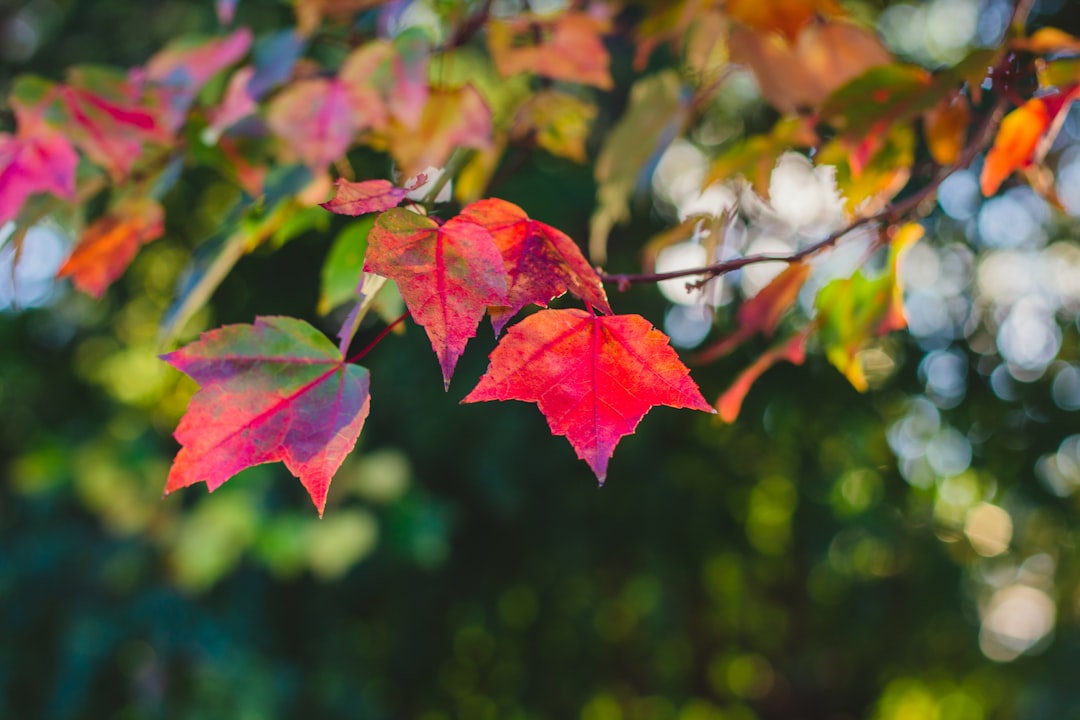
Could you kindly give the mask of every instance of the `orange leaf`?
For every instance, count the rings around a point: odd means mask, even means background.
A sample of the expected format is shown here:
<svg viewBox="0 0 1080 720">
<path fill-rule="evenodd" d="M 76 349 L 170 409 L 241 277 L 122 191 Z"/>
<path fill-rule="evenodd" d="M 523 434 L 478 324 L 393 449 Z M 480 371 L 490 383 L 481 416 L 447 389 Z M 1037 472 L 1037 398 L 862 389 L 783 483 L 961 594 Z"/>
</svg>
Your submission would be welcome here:
<svg viewBox="0 0 1080 720">
<path fill-rule="evenodd" d="M 806 343 L 812 328 L 807 329 L 789 338 L 760 356 L 753 364 L 743 371 L 732 385 L 714 404 L 723 422 L 733 423 L 738 416 L 743 402 L 751 387 L 761 375 L 778 362 L 785 361 L 801 366 L 805 359 Z"/>
<path fill-rule="evenodd" d="M 107 215 L 100 218 L 88 227 L 74 251 L 58 271 L 58 277 L 71 276 L 76 288 L 99 299 L 107 287 L 123 273 L 141 246 L 161 236 L 163 232 L 163 209 L 156 201 L 144 198 L 124 203 L 116 207 Z"/>
<path fill-rule="evenodd" d="M 736 331 L 716 344 L 702 351 L 694 358 L 695 362 L 708 362 L 725 355 L 759 331 L 767 337 L 771 337 L 784 313 L 791 307 L 809 276 L 810 264 L 799 262 L 791 265 L 778 275 L 764 288 L 740 307 L 738 313 L 739 326 Z"/>
<path fill-rule="evenodd" d="M 890 63 L 893 59 L 875 34 L 846 21 L 831 21 L 810 25 L 803 30 L 794 44 L 789 44 L 781 35 L 761 33 L 741 25 L 732 29 L 729 40 L 732 60 L 750 67 L 758 81 L 763 97 L 777 109 L 790 113 L 802 108 L 817 106 L 834 91 L 870 68 Z"/>
<path fill-rule="evenodd" d="M 938 164 L 945 166 L 951 165 L 957 161 L 964 146 L 968 126 L 971 119 L 970 107 L 967 98 L 958 92 L 949 97 L 944 98 L 924 115 L 924 130 L 930 153 Z"/>
<path fill-rule="evenodd" d="M 609 29 L 610 23 L 581 12 L 569 11 L 552 20 L 524 17 L 511 20 L 493 20 L 489 23 L 487 37 L 490 54 L 501 75 L 508 76 L 523 72 L 530 72 L 553 79 L 590 85 L 603 89 L 612 89 L 613 83 L 609 68 L 610 60 L 608 52 L 601 39 L 601 34 Z"/>
<path fill-rule="evenodd" d="M 981 189 L 984 196 L 994 195 L 1003 181 L 1015 170 L 1028 166 L 1043 134 L 1049 126 L 1051 118 L 1045 102 L 1039 98 L 1033 98 L 1023 105 L 1010 112 L 1002 121 L 992 147 L 985 159 L 980 180 Z"/>
<path fill-rule="evenodd" d="M 794 43 L 801 31 L 816 14 L 831 15 L 841 14 L 841 9 L 834 0 L 728 0 L 725 8 L 729 16 L 763 33 L 775 32 L 780 34 L 789 42 Z"/>
</svg>

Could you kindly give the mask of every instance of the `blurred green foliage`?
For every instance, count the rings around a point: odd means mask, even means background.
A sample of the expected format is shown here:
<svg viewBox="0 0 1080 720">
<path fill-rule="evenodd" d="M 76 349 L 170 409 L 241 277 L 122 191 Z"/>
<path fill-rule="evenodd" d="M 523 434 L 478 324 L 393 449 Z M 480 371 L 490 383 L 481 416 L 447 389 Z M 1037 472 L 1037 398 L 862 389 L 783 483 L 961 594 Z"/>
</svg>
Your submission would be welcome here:
<svg viewBox="0 0 1080 720">
<path fill-rule="evenodd" d="M 803 368 L 778 368 L 756 387 L 735 427 L 663 408 L 653 412 L 613 458 L 609 483 L 602 488 L 532 408 L 517 404 L 458 406 L 494 343 L 484 327 L 446 395 L 425 339 L 415 328 L 386 340 L 367 358 L 374 380 L 372 413 L 358 447 L 332 485 L 326 518 L 319 522 L 300 486 L 277 464 L 247 470 L 211 496 L 197 488 L 160 498 L 174 444 L 169 436 L 193 388 L 156 359 L 158 329 L 192 249 L 220 228 L 236 192 L 208 176 L 186 176 L 168 197 L 168 237 L 149 246 L 101 304 L 63 292 L 49 306 L 0 313 L 0 718 L 281 718 L 296 717 L 643 720 L 1080 718 L 1075 672 L 1080 658 L 1077 499 L 1050 494 L 1033 479 L 1035 461 L 1080 429 L 1080 418 L 1054 407 L 1048 380 L 1022 386 L 1013 400 L 1002 400 L 974 373 L 964 403 L 946 413 L 959 426 L 981 428 L 974 470 L 921 487 L 902 479 L 885 433 L 911 412 L 920 348 L 898 337 L 886 341 L 900 369 L 862 397 L 818 355 Z M 29 69 L 53 78 L 78 61 L 136 65 L 171 36 L 215 28 L 211 2 L 36 1 L 0 9 L 5 17 L 33 8 L 41 47 L 25 61 L 0 65 L 0 86 Z M 249 322 L 255 314 L 315 315 L 320 267 L 340 227 L 336 224 L 243 259 L 194 324 Z M 589 168 L 537 153 L 526 158 L 498 192 L 577 238 L 585 238 L 594 191 Z M 1031 652 L 1010 662 L 987 659 L 979 628 L 993 589 L 1018 577 L 1053 601 L 1052 630 Z M 1009 551 L 985 557 L 964 522 L 983 501 L 1009 508 Z M 261 32 L 288 22 L 285 3 L 244 0 L 239 18 Z M 612 243 L 611 270 L 632 269 L 650 223 L 642 216 L 636 230 Z M 620 310 L 659 319 L 665 310 L 654 288 L 644 287 L 613 297 Z M 694 371 L 707 395 L 720 392 L 746 357 Z M 1062 357 L 1075 359 L 1080 348 L 1076 327 L 1068 327 Z"/>
</svg>

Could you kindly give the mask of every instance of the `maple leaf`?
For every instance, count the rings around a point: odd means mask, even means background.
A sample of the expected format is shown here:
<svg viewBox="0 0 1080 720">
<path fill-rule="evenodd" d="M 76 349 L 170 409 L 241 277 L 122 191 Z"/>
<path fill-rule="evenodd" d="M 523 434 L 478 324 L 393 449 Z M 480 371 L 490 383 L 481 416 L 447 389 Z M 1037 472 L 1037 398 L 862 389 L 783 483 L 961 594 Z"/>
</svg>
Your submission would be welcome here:
<svg viewBox="0 0 1080 720">
<path fill-rule="evenodd" d="M 0 132 L 0 226 L 15 217 L 28 197 L 36 193 L 46 192 L 66 198 L 73 198 L 75 190 L 75 172 L 79 157 L 68 140 L 61 134 L 41 127 L 33 134 L 20 133 L 17 137 Z"/>
<path fill-rule="evenodd" d="M 56 273 L 58 277 L 71 276 L 74 284 L 78 289 L 96 298 L 100 298 L 108 286 L 123 273 L 142 245 L 160 237 L 164 229 L 164 211 L 160 204 L 147 197 L 121 204 L 89 226 L 71 255 Z"/>
<path fill-rule="evenodd" d="M 983 196 L 993 195 L 1008 176 L 1015 170 L 1027 167 L 1040 159 L 1056 136 L 1066 115 L 1064 111 L 1080 93 L 1080 83 L 1061 91 L 1030 100 L 1005 116 L 1000 125 L 993 144 L 986 157 L 980 178 L 980 185 Z"/>
<path fill-rule="evenodd" d="M 639 315 L 597 316 L 579 309 L 543 310 L 515 324 L 491 354 L 489 369 L 463 403 L 513 399 L 536 403 L 547 420 L 553 434 L 565 436 L 603 484 L 609 460 L 620 438 L 633 433 L 641 419 L 653 407 L 659 405 L 713 412 L 665 336 Z"/>
<path fill-rule="evenodd" d="M 402 296 L 415 321 L 425 328 L 442 369 L 444 386 L 448 387 L 455 366 L 488 306 L 508 306 L 507 283 L 502 256 L 490 232 L 482 226 L 461 217 L 455 217 L 440 225 L 430 218 L 402 209 L 391 209 L 380 215 L 368 236 L 365 270 L 396 280 Z"/>
<path fill-rule="evenodd" d="M 489 22 L 487 35 L 489 51 L 499 73 L 505 77 L 524 72 L 531 72 L 556 80 L 586 84 L 607 90 L 614 86 L 609 68 L 610 59 L 600 35 L 610 29 L 610 23 L 581 12 L 570 11 L 550 20 L 527 16 L 506 20 L 495 19 Z"/>
<path fill-rule="evenodd" d="M 403 188 L 397 187 L 385 179 L 378 179 L 359 182 L 351 182 L 342 178 L 336 182 L 336 191 L 332 200 L 319 204 L 326 210 L 342 215 L 355 216 L 387 210 L 397 206 L 411 192 L 427 183 L 427 176 L 421 173 L 411 186 Z"/>
<path fill-rule="evenodd" d="M 301 481 L 322 516 L 331 478 L 354 447 L 370 408 L 369 373 L 365 368 L 345 362 L 340 351 L 322 333 L 301 320 L 284 317 L 258 317 L 254 324 L 229 325 L 202 334 L 200 339 L 161 358 L 194 379 L 202 387 L 194 396 L 174 435 L 182 446 L 174 461 L 167 480 L 165 494 L 204 481 L 211 492 L 244 468 L 280 460 Z"/>
<path fill-rule="evenodd" d="M 560 231 L 544 223 L 531 219 L 518 205 L 494 198 L 477 201 L 464 208 L 459 217 L 483 226 L 491 233 L 502 256 L 509 283 L 508 306 L 489 309 L 496 335 L 500 332 L 508 321 L 527 304 L 546 306 L 548 302 L 569 290 L 574 295 L 609 314 L 611 310 L 599 277 L 587 261 L 574 241 Z"/>
</svg>

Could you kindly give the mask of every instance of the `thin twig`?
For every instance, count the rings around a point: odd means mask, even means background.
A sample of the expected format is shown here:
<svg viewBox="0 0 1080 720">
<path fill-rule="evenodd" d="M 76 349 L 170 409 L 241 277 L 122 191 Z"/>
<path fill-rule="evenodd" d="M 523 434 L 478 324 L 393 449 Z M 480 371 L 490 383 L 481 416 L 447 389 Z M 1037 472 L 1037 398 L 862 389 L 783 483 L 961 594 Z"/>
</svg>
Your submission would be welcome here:
<svg viewBox="0 0 1080 720">
<path fill-rule="evenodd" d="M 631 284 L 652 283 L 664 280 L 701 275 L 700 279 L 690 287 L 699 287 L 710 280 L 750 265 L 766 262 L 776 262 L 795 263 L 835 245 L 842 237 L 862 226 L 879 223 L 893 224 L 914 210 L 938 190 L 941 184 L 954 173 L 968 167 L 993 136 L 1008 105 L 1007 99 L 999 98 L 985 117 L 956 163 L 938 173 L 927 185 L 903 200 L 889 205 L 876 213 L 858 218 L 819 241 L 788 255 L 760 254 L 719 262 L 705 266 L 662 273 L 618 274 L 598 273 L 603 281 L 615 283 L 620 291 L 625 291 Z"/>
</svg>

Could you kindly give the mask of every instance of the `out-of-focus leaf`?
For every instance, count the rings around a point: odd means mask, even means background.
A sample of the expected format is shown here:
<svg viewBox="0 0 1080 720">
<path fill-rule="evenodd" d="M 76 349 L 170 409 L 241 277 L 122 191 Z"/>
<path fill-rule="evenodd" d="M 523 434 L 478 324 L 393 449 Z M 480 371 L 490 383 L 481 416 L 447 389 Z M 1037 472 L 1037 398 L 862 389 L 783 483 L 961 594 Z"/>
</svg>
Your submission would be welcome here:
<svg viewBox="0 0 1080 720">
<path fill-rule="evenodd" d="M 805 360 L 806 343 L 812 328 L 791 336 L 764 353 L 755 360 L 716 401 L 715 406 L 721 420 L 728 423 L 734 422 L 737 418 L 744 400 L 751 388 L 758 378 L 778 362 L 784 361 L 800 366 Z"/>
<path fill-rule="evenodd" d="M 553 434 L 566 436 L 580 458 L 586 462 L 603 484 L 611 455 L 621 438 L 634 432 L 642 417 L 657 405 L 712 411 L 664 334 L 639 315 L 598 316 L 580 309 L 538 311 L 511 327 L 490 356 L 489 369 L 462 403 L 514 400 L 536 403 L 547 420 Z"/>
<path fill-rule="evenodd" d="M 591 85 L 603 89 L 610 89 L 613 84 L 609 68 L 610 60 L 607 50 L 602 41 L 602 35 L 611 29 L 609 22 L 579 11 L 567 11 L 553 18 L 544 18 L 537 16 L 519 16 L 512 19 L 492 19 L 487 25 L 487 39 L 489 51 L 500 73 L 505 77 L 528 71 L 555 80 Z"/>
<path fill-rule="evenodd" d="M 847 21 L 833 20 L 810 25 L 800 32 L 794 44 L 790 44 L 780 34 L 759 32 L 739 25 L 732 29 L 729 42 L 732 61 L 746 65 L 753 70 L 764 98 L 782 113 L 793 113 L 800 109 L 816 108 L 835 90 L 872 67 L 889 64 L 893 59 L 875 34 Z"/>
<path fill-rule="evenodd" d="M 44 192 L 70 199 L 74 197 L 75 187 L 75 173 L 79 158 L 68 140 L 61 134 L 41 127 L 34 135 L 16 136 L 0 133 L 0 226 L 16 217 L 29 196 Z"/>
<path fill-rule="evenodd" d="M 759 332 L 768 338 L 772 336 L 780 320 L 797 298 L 810 273 L 810 265 L 805 262 L 797 262 L 790 265 L 752 298 L 743 303 L 737 312 L 738 326 L 735 331 L 715 344 L 702 350 L 693 360 L 700 363 L 709 362 L 727 354 L 751 337 Z"/>
<path fill-rule="evenodd" d="M 294 0 L 298 28 L 304 36 L 309 35 L 318 28 L 325 17 L 341 23 L 347 21 L 362 11 L 387 3 L 390 0 Z"/>
<path fill-rule="evenodd" d="M 981 190 L 984 196 L 993 195 L 1004 181 L 1013 171 L 1028 167 L 1042 158 L 1059 131 L 1064 120 L 1064 111 L 1080 93 L 1080 85 L 1073 85 L 1058 92 L 1032 99 L 1008 114 L 1001 122 L 993 144 L 985 159 L 980 179 Z"/>
<path fill-rule="evenodd" d="M 57 272 L 58 277 L 70 276 L 76 288 L 99 299 L 110 284 L 121 275 L 135 256 L 141 246 L 161 236 L 164 231 L 164 211 L 160 204 L 148 198 L 137 198 L 117 205 L 87 228 L 73 252 Z"/>
<path fill-rule="evenodd" d="M 465 147 L 482 150 L 490 147 L 492 142 L 492 120 L 491 111 L 477 90 L 470 85 L 452 90 L 432 90 L 417 125 L 411 128 L 393 121 L 387 130 L 389 149 L 404 176 L 413 177 L 429 167 L 442 167 L 455 149 Z"/>
<path fill-rule="evenodd" d="M 556 90 L 542 90 L 531 97 L 520 107 L 513 123 L 511 134 L 515 139 L 533 138 L 538 146 L 553 154 L 583 163 L 587 160 L 585 143 L 597 112 L 595 105 L 572 95 Z"/>
<path fill-rule="evenodd" d="M 887 126 L 884 133 L 875 133 L 860 139 L 843 136 L 835 138 L 822 147 L 815 160 L 818 165 L 835 165 L 837 186 L 845 198 L 848 211 L 872 214 L 881 208 L 900 192 L 907 183 L 914 160 L 915 138 L 912 129 L 905 125 Z"/>
<path fill-rule="evenodd" d="M 283 157 L 300 159 L 314 171 L 322 170 L 346 153 L 360 129 L 372 125 L 382 117 L 361 114 L 353 102 L 346 84 L 337 79 L 315 78 L 300 81 L 289 86 L 272 99 L 268 110 L 267 121 L 272 131 L 282 140 L 281 153 Z"/>
<path fill-rule="evenodd" d="M 1054 27 L 1043 27 L 1032 33 L 1029 37 L 1013 40 L 1012 47 L 1018 50 L 1022 50 L 1039 55 L 1065 52 L 1080 53 L 1080 39 L 1066 32 Z"/>
<path fill-rule="evenodd" d="M 25 78 L 16 83 L 9 101 L 17 116 L 21 133 L 36 134 L 38 128 L 43 125 L 62 133 L 93 162 L 106 169 L 115 183 L 123 180 L 139 159 L 147 142 L 168 143 L 171 139 L 171 131 L 163 119 L 165 108 L 158 98 L 116 71 L 93 67 L 77 67 L 68 70 L 68 84 L 55 84 L 35 78 Z"/>
<path fill-rule="evenodd" d="M 964 95 L 957 93 L 949 97 L 944 98 L 924 115 L 924 132 L 929 150 L 935 161 L 941 165 L 948 166 L 957 161 L 964 147 L 968 128 L 971 121 L 970 105 Z"/>
<path fill-rule="evenodd" d="M 890 242 L 889 260 L 885 273 L 869 279 L 861 270 L 850 277 L 834 280 L 820 290 L 815 301 L 818 317 L 819 334 L 829 361 L 843 373 L 857 390 L 864 392 L 869 386 L 858 358 L 859 350 L 873 337 L 906 327 L 903 311 L 902 288 L 900 284 L 900 264 L 906 251 L 922 237 L 924 230 L 919 224 L 909 223 L 894 230 Z"/>
<path fill-rule="evenodd" d="M 599 264 L 605 262 L 608 236 L 614 225 L 630 218 L 629 199 L 642 175 L 679 133 L 686 118 L 687 107 L 681 83 L 675 71 L 667 70 L 639 79 L 631 90 L 628 109 L 607 137 L 596 163 L 595 176 L 598 184 L 596 209 L 591 217 L 589 248 L 592 261 Z"/>
<path fill-rule="evenodd" d="M 174 131 L 182 124 L 188 109 L 199 91 L 213 76 L 237 62 L 247 54 L 252 42 L 252 32 L 246 28 L 239 28 L 228 36 L 206 40 L 181 39 L 171 43 L 152 57 L 144 67 L 146 78 L 164 87 L 169 94 L 170 126 Z"/>
<path fill-rule="evenodd" d="M 290 77 L 297 62 L 303 54 L 307 40 L 293 29 L 279 31 L 255 40 L 252 53 L 255 72 L 248 89 L 254 97 L 260 98 L 270 90 L 285 83 Z"/>
<path fill-rule="evenodd" d="M 843 11 L 834 0 L 729 0 L 725 5 L 725 10 L 732 18 L 762 34 L 777 33 L 790 43 L 795 43 L 802 31 L 814 17 L 821 15 L 840 15 Z"/>
<path fill-rule="evenodd" d="M 707 186 L 716 182 L 725 182 L 737 176 L 746 177 L 760 196 L 767 197 L 771 173 L 781 155 L 794 148 L 813 147 L 819 142 L 812 123 L 808 118 L 793 116 L 779 119 L 768 134 L 748 137 L 730 147 L 714 159 L 704 183 Z"/>
<path fill-rule="evenodd" d="M 238 0 L 215 0 L 215 10 L 220 24 L 227 26 L 233 22 L 235 15 Z"/>
</svg>

